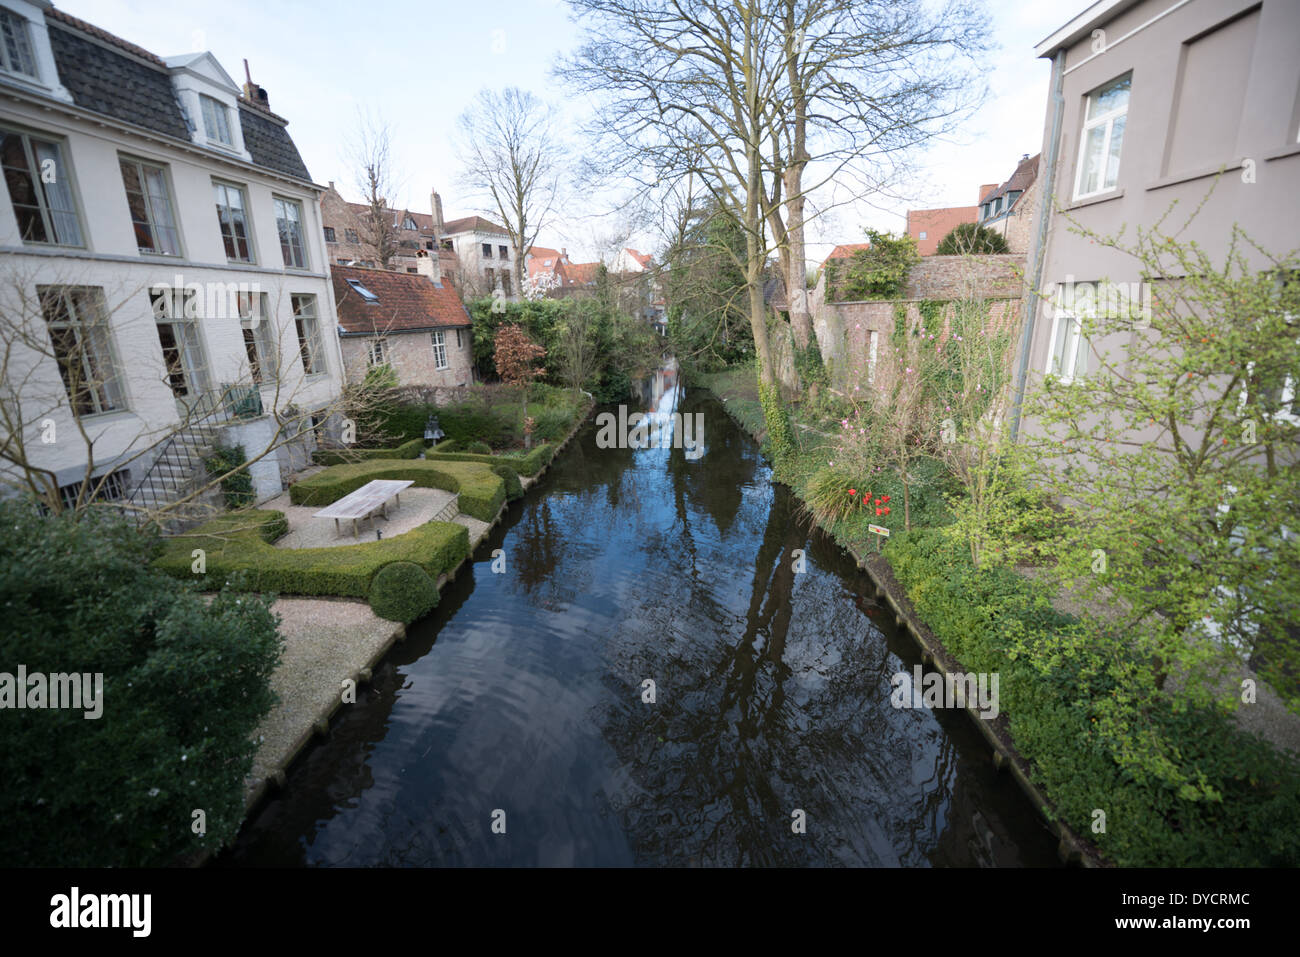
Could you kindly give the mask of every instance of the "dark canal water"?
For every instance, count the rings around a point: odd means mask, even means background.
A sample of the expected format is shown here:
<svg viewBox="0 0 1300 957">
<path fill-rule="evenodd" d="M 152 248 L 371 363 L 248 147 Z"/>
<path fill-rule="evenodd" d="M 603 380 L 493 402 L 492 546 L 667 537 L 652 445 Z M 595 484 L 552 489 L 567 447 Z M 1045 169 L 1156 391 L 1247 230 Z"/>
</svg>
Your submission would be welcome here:
<svg viewBox="0 0 1300 957">
<path fill-rule="evenodd" d="M 688 394 L 681 410 L 704 414 L 705 452 L 692 461 L 683 449 L 600 449 L 591 425 L 480 547 L 439 605 L 376 670 L 374 683 L 336 717 L 330 735 L 295 762 L 285 794 L 265 804 L 218 864 L 358 866 L 499 865 L 788 865 L 928 866 L 1055 865 L 1054 842 L 1011 780 L 993 770 L 988 751 L 964 714 L 892 708 L 890 677 L 919 663 L 914 647 L 870 597 L 867 579 L 835 544 L 796 513 L 797 503 L 783 486 L 774 486 L 758 449 L 711 396 Z M 492 549 L 504 550 L 506 572 L 492 573 Z M 644 680 L 655 682 L 655 704 L 643 702 Z M 806 833 L 793 833 L 794 811 L 804 811 Z M 796 549 L 805 551 L 805 571 L 796 573 Z"/>
</svg>

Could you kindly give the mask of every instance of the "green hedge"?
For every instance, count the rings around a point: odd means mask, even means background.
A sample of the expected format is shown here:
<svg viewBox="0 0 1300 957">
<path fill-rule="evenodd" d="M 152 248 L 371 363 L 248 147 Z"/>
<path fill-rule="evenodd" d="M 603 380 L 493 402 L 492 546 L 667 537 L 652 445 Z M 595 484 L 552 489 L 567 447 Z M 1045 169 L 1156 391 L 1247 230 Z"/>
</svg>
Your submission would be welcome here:
<svg viewBox="0 0 1300 957">
<path fill-rule="evenodd" d="M 410 480 L 416 488 L 437 488 L 459 493 L 459 508 L 461 512 L 484 521 L 493 521 L 506 497 L 504 482 L 488 468 L 475 462 L 419 460 L 407 461 L 377 459 L 372 461 L 333 466 L 292 486 L 290 490 L 290 501 L 295 505 L 323 507 L 377 479 Z M 493 457 L 487 456 L 482 458 L 492 461 Z"/>
<path fill-rule="evenodd" d="M 201 582 L 203 588 L 217 589 L 234 573 L 247 573 L 240 585 L 251 590 L 288 594 L 351 597 L 369 600 L 373 578 L 379 569 L 394 562 L 414 562 L 434 578 L 455 568 L 469 553 L 468 530 L 460 524 L 431 521 L 397 537 L 345 546 L 302 549 L 279 549 L 270 544 L 283 534 L 288 524 L 280 511 L 231 512 L 188 533 L 168 539 L 155 566 L 180 579 Z M 205 550 L 206 573 L 198 576 L 193 570 L 193 549 Z"/>
<path fill-rule="evenodd" d="M 531 477 L 536 475 L 548 464 L 555 453 L 555 446 L 549 443 L 537 447 L 525 455 L 479 455 L 467 453 L 451 453 L 433 452 L 428 455 L 429 461 L 456 462 L 471 462 L 489 465 L 500 463 L 507 464 L 520 475 Z"/>
<path fill-rule="evenodd" d="M 417 459 L 424 446 L 424 440 L 420 438 L 407 441 L 391 449 L 318 449 L 313 452 L 312 459 L 316 464 L 328 466 L 377 459 L 397 459 L 404 460 Z"/>
<path fill-rule="evenodd" d="M 1300 863 L 1300 833 L 1294 825 L 1300 801 L 1300 770 L 1265 741 L 1239 730 L 1228 718 L 1202 709 L 1175 711 L 1166 703 L 1152 702 L 1150 716 L 1154 732 L 1169 740 L 1224 797 L 1221 802 L 1183 800 L 1174 790 L 1153 782 L 1139 783 L 1123 771 L 1093 732 L 1089 703 L 1097 687 L 1085 687 L 1073 658 L 1046 675 L 1011 654 L 1013 634 L 1048 637 L 1072 626 L 1072 619 L 1053 611 L 1041 586 L 1007 569 L 975 570 L 966 553 L 937 530 L 918 530 L 893 537 L 884 551 L 920 617 L 967 671 L 1000 674 L 999 703 L 1019 752 L 1031 762 L 1031 776 L 1053 802 L 1062 818 L 1078 833 L 1092 837 L 1107 857 L 1121 866 L 1295 866 Z M 1106 811 L 1106 833 L 1092 834 L 1093 810 Z"/>
</svg>

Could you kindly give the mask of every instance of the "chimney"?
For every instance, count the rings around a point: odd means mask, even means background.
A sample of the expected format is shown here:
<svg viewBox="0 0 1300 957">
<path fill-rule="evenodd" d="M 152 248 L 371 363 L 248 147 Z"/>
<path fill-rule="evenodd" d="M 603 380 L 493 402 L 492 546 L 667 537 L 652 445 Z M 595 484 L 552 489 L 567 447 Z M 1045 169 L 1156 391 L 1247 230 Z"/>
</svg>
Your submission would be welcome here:
<svg viewBox="0 0 1300 957">
<path fill-rule="evenodd" d="M 444 223 L 442 204 L 441 198 L 436 189 L 431 192 L 431 210 L 434 222 L 435 232 L 440 239 Z"/>
<path fill-rule="evenodd" d="M 246 77 L 246 81 L 243 85 L 243 94 L 246 101 L 269 111 L 269 98 L 265 90 L 252 81 L 248 61 L 245 57 L 244 62 Z"/>
<path fill-rule="evenodd" d="M 560 253 L 560 257 L 562 261 L 567 260 L 567 248 L 561 247 Z"/>
<path fill-rule="evenodd" d="M 436 284 L 441 285 L 442 279 L 439 259 L 435 250 L 432 255 L 428 250 L 420 249 L 416 251 L 417 269 L 419 274 L 423 275 Z"/>
<path fill-rule="evenodd" d="M 982 203 L 986 196 L 998 188 L 1000 184 L 996 183 L 992 184 L 986 184 L 979 187 L 979 199 L 977 204 Z"/>
</svg>

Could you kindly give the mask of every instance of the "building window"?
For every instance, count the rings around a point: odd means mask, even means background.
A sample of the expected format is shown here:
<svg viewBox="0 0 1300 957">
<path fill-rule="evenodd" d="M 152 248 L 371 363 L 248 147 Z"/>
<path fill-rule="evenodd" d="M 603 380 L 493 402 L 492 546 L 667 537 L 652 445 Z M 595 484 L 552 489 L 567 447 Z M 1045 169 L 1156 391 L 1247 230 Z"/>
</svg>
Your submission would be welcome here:
<svg viewBox="0 0 1300 957">
<path fill-rule="evenodd" d="M 927 231 L 920 231 L 919 236 L 919 240 L 927 240 Z"/>
<path fill-rule="evenodd" d="M 221 232 L 227 257 L 230 261 L 253 262 L 244 191 L 241 187 L 214 182 L 215 203 Z"/>
<path fill-rule="evenodd" d="M 323 228 L 324 238 L 327 243 L 335 243 L 336 239 L 335 228 L 327 226 Z"/>
<path fill-rule="evenodd" d="M 456 331 L 456 346 L 458 350 L 463 348 L 462 337 L 462 330 L 458 329 Z"/>
<path fill-rule="evenodd" d="M 387 340 L 380 338 L 368 340 L 368 353 L 367 358 L 369 367 L 384 365 L 388 363 L 388 345 Z"/>
<path fill-rule="evenodd" d="M 429 250 L 434 250 L 434 241 L 426 241 L 424 249 Z"/>
<path fill-rule="evenodd" d="M 212 97 L 204 94 L 200 94 L 203 121 L 207 139 L 225 146 L 233 146 L 228 110 L 224 104 Z"/>
<path fill-rule="evenodd" d="M 269 307 L 269 300 L 266 293 L 238 293 L 238 305 L 243 340 L 253 382 L 260 385 L 278 379 L 278 353 L 273 319 Z"/>
<path fill-rule="evenodd" d="M 140 161 L 122 158 L 120 164 L 129 210 L 139 251 L 150 254 L 175 256 L 180 254 L 178 234 L 165 170 L 161 167 Z"/>
<path fill-rule="evenodd" d="M 4 9 L 0 9 L 0 49 L 0 67 L 7 71 L 26 75 L 36 79 L 37 75 L 25 18 Z"/>
<path fill-rule="evenodd" d="M 83 240 L 72 192 L 69 171 L 63 160 L 61 144 L 53 141 L 10 130 L 0 130 L 0 163 L 8 189 L 20 234 L 24 242 L 82 247 Z"/>
<path fill-rule="evenodd" d="M 1127 74 L 1097 89 L 1087 97 L 1075 194 L 1076 199 L 1112 190 L 1117 184 L 1119 166 L 1131 84 L 1131 74 Z"/>
<path fill-rule="evenodd" d="M 449 368 L 445 343 L 445 334 L 443 330 L 436 330 L 432 332 L 432 344 L 434 353 L 436 369 L 441 370 Z"/>
<path fill-rule="evenodd" d="M 365 302 L 374 304 L 379 302 L 379 297 L 366 287 L 360 280 L 352 279 L 347 279 L 346 282 L 350 288 L 356 292 Z"/>
<path fill-rule="evenodd" d="M 75 482 L 59 487 L 60 499 L 65 510 L 75 509 L 77 501 L 104 502 L 120 501 L 126 497 L 127 483 L 127 470 L 120 469 L 109 473 L 95 476 L 84 482 Z M 42 513 L 47 515 L 48 509 L 42 504 Z"/>
<path fill-rule="evenodd" d="M 410 267 L 406 267 L 406 272 L 409 273 L 414 274 L 418 273 L 418 268 Z"/>
<path fill-rule="evenodd" d="M 483 258 L 492 258 L 492 244 L 488 243 L 483 243 L 481 246 L 482 254 Z"/>
<path fill-rule="evenodd" d="M 1048 374 L 1058 376 L 1063 383 L 1069 383 L 1086 373 L 1088 344 L 1082 333 L 1080 318 L 1071 311 L 1058 305 L 1053 310 L 1053 321 L 1051 339 L 1051 349 L 1048 359 Z M 1081 297 L 1088 295 L 1085 287 L 1077 287 L 1073 295 Z"/>
<path fill-rule="evenodd" d="M 301 356 L 305 374 L 310 376 L 325 373 L 323 350 L 318 321 L 315 295 L 293 294 L 291 301 Z"/>
<path fill-rule="evenodd" d="M 46 320 L 54 353 L 72 410 L 78 417 L 120 410 L 125 407 L 116 364 L 113 360 L 107 314 L 101 292 L 97 289 L 58 287 L 38 288 L 43 316 Z"/>
<path fill-rule="evenodd" d="M 511 286 L 511 275 L 507 272 L 503 271 L 501 275 L 501 287 L 504 295 L 508 297 L 512 295 Z"/>
<path fill-rule="evenodd" d="M 353 244 L 358 244 L 360 240 L 357 232 L 353 229 L 345 229 L 345 238 L 348 243 Z"/>
<path fill-rule="evenodd" d="M 454 247 L 453 240 L 449 239 L 445 239 L 441 241 L 441 249 L 448 251 L 454 251 Z"/>
<path fill-rule="evenodd" d="M 404 221 L 401 229 L 411 231 L 418 230 L 418 226 L 412 218 L 408 216 Z"/>
<path fill-rule="evenodd" d="M 307 259 L 303 234 L 302 221 L 303 217 L 301 204 L 294 200 L 276 197 L 274 203 L 277 225 L 283 260 L 286 267 L 307 268 Z"/>
<path fill-rule="evenodd" d="M 509 256 L 508 250 L 508 246 L 504 245 L 499 245 L 498 248 L 499 258 L 502 260 L 508 260 Z"/>
</svg>

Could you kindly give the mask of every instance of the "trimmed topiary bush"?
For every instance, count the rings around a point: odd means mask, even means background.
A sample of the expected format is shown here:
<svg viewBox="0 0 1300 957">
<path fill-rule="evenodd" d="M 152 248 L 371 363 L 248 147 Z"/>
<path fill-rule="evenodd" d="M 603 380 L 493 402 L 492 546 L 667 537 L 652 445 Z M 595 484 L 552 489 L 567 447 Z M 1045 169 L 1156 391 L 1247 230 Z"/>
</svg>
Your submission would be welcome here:
<svg viewBox="0 0 1300 957">
<path fill-rule="evenodd" d="M 487 468 L 499 460 L 492 456 L 439 456 L 431 459 L 409 461 L 379 460 L 331 467 L 290 487 L 290 501 L 296 505 L 324 507 L 376 479 L 411 480 L 415 487 L 436 488 L 459 493 L 459 511 L 489 523 L 495 518 L 506 497 L 504 483 Z"/>
<path fill-rule="evenodd" d="M 344 546 L 301 549 L 276 548 L 271 544 L 287 529 L 283 513 L 276 511 L 251 511 L 224 515 L 185 534 L 168 539 L 155 567 L 179 579 L 199 582 L 203 591 L 216 589 L 231 576 L 240 575 L 246 588 L 283 594 L 322 595 L 368 599 L 373 578 L 380 568 L 397 561 L 415 562 L 434 578 L 456 567 L 469 553 L 468 529 L 457 523 L 430 522 L 395 537 Z M 195 572 L 193 550 L 203 549 L 205 572 Z M 493 482 L 501 484 L 499 477 L 490 476 Z"/>
<path fill-rule="evenodd" d="M 526 455 L 510 455 L 488 456 L 465 453 L 453 453 L 447 454 L 440 452 L 429 453 L 429 461 L 448 462 L 473 462 L 489 466 L 502 462 L 509 465 L 520 475 L 531 477 L 535 476 L 548 464 L 555 453 L 556 447 L 549 442 L 537 447 Z"/>
<path fill-rule="evenodd" d="M 491 466 L 491 471 L 502 478 L 505 484 L 507 502 L 523 497 L 524 492 L 520 478 L 513 468 L 503 463 L 498 463 Z"/>
<path fill-rule="evenodd" d="M 369 600 L 371 609 L 381 618 L 408 624 L 427 614 L 438 603 L 439 595 L 435 580 L 419 565 L 411 562 L 394 562 L 384 566 L 377 572 L 371 585 Z"/>
<path fill-rule="evenodd" d="M 424 446 L 424 439 L 413 439 L 390 449 L 361 449 L 357 448 L 333 449 L 318 449 L 312 454 L 313 461 L 317 464 L 326 466 L 378 459 L 395 459 L 406 460 L 417 459 Z"/>
<path fill-rule="evenodd" d="M 468 444 L 466 451 L 472 454 L 483 455 L 492 455 L 492 449 L 487 443 L 479 441 L 475 441 Z"/>
</svg>

